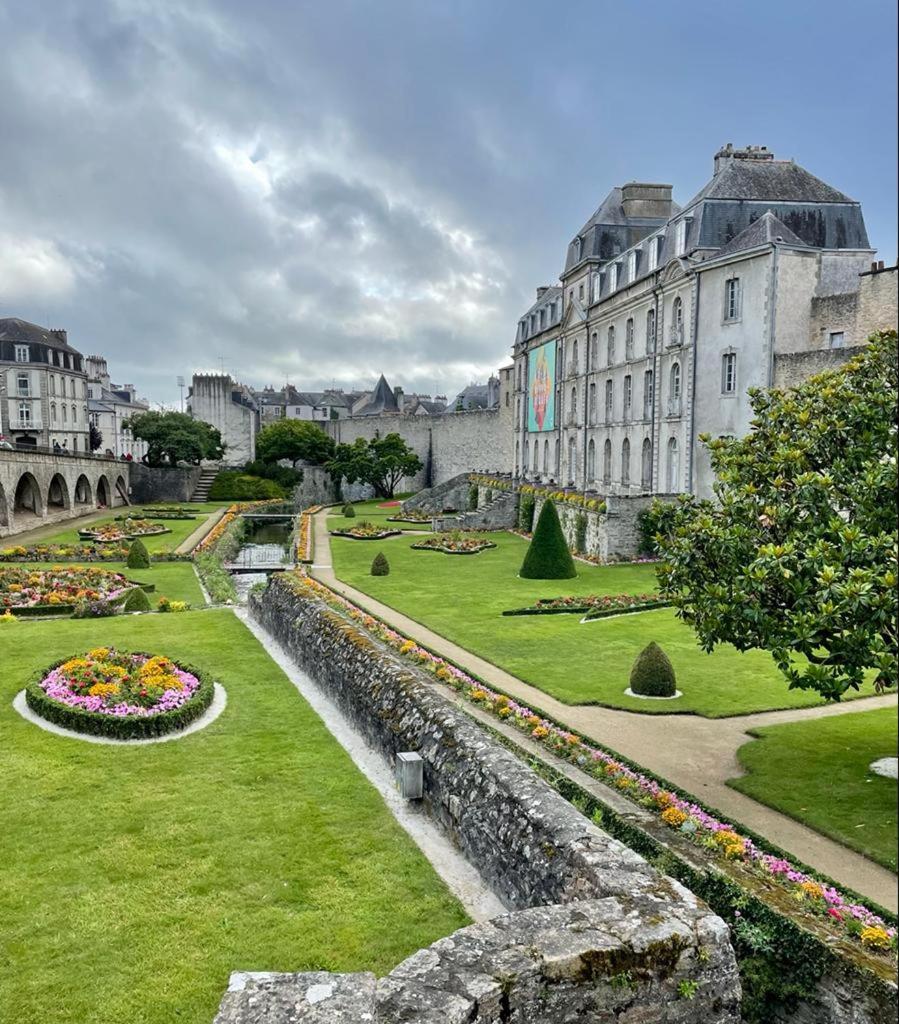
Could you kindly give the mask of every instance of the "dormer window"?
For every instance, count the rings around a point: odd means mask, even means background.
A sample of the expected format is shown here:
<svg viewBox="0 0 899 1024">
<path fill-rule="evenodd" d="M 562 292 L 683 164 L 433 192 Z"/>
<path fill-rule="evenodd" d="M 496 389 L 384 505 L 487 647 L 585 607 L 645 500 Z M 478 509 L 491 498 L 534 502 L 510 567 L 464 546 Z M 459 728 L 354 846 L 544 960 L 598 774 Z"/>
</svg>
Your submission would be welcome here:
<svg viewBox="0 0 899 1024">
<path fill-rule="evenodd" d="M 592 280 L 592 301 L 595 302 L 599 301 L 601 286 L 601 280 L 600 275 L 594 273 Z"/>
<path fill-rule="evenodd" d="M 636 279 L 638 262 L 638 251 L 632 251 L 628 257 L 628 281 L 632 282 Z"/>
<path fill-rule="evenodd" d="M 618 264 L 612 264 L 610 268 L 610 287 L 609 285 L 610 292 L 614 292 L 618 286 L 618 281 L 619 269 Z"/>
<path fill-rule="evenodd" d="M 687 241 L 689 225 L 689 219 L 686 218 L 678 222 L 676 232 L 676 252 L 679 256 L 684 254 L 687 249 Z"/>
<path fill-rule="evenodd" d="M 585 291 L 583 282 L 580 282 L 578 290 L 578 295 L 579 301 L 583 302 L 584 298 L 584 291 Z"/>
<path fill-rule="evenodd" d="M 579 236 L 574 240 L 575 260 L 578 261 L 581 259 L 582 253 L 583 242 L 582 238 Z"/>
<path fill-rule="evenodd" d="M 28 345 L 17 344 L 15 347 L 15 362 L 30 362 L 30 350 Z"/>
<path fill-rule="evenodd" d="M 657 268 L 660 254 L 661 238 L 657 236 L 650 241 L 648 249 L 647 260 L 647 271 L 652 272 Z"/>
</svg>

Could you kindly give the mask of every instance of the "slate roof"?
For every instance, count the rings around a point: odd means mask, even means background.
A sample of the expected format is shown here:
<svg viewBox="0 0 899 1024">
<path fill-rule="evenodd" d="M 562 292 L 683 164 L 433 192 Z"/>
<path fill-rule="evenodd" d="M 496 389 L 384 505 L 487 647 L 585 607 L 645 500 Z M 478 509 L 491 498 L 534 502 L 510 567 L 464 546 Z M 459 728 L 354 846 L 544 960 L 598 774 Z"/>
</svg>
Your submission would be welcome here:
<svg viewBox="0 0 899 1024">
<path fill-rule="evenodd" d="M 399 412 L 396 397 L 382 373 L 372 392 L 361 401 L 353 410 L 353 415 L 378 415 L 385 412 Z"/>
<path fill-rule="evenodd" d="M 683 209 L 688 210 L 702 199 L 728 199 L 758 201 L 829 203 L 851 204 L 855 201 L 815 176 L 793 161 L 777 160 L 742 159 L 737 158 L 727 162 L 722 168 Z"/>
<path fill-rule="evenodd" d="M 37 343 L 68 352 L 76 353 L 76 350 L 60 337 L 48 329 L 19 318 L 2 318 L 0 322 L 0 341 L 7 341 L 15 343 Z"/>
<path fill-rule="evenodd" d="M 764 244 L 777 243 L 791 245 L 806 246 L 805 242 L 781 221 L 776 217 L 772 211 L 768 210 L 760 217 L 754 221 L 733 239 L 714 254 L 714 258 L 757 247 Z"/>
</svg>

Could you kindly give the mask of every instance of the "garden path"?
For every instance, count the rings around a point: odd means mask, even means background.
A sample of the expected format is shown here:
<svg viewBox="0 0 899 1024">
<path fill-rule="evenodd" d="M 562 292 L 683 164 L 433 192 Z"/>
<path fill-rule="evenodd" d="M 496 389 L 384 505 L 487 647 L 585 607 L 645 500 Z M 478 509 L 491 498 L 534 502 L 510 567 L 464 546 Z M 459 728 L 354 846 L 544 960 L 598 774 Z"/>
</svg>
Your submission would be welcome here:
<svg viewBox="0 0 899 1024">
<path fill-rule="evenodd" d="M 534 706 L 578 734 L 591 739 L 658 774 L 720 811 L 759 833 L 805 863 L 895 912 L 899 907 L 896 875 L 865 857 L 727 786 L 726 780 L 743 774 L 735 753 L 749 738 L 746 731 L 755 727 L 858 712 L 896 705 L 897 695 L 877 696 L 841 704 L 767 712 L 728 718 L 707 719 L 694 715 L 649 715 L 589 705 L 567 705 L 439 635 L 419 623 L 337 579 L 331 562 L 330 539 L 326 524 L 327 509 L 314 516 L 314 560 L 311 575 L 423 645 L 444 656 L 523 703 Z"/>
</svg>

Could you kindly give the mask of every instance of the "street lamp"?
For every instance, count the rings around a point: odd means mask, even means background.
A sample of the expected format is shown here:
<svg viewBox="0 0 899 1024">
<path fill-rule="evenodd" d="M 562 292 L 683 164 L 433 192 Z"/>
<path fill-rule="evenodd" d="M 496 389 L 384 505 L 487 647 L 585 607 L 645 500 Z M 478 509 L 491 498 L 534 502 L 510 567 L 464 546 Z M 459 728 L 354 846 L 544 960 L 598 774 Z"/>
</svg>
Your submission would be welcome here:
<svg viewBox="0 0 899 1024">
<path fill-rule="evenodd" d="M 179 375 L 176 379 L 177 384 L 181 392 L 180 407 L 182 414 L 184 411 L 184 399 L 183 392 L 185 384 L 185 380 L 183 376 Z"/>
</svg>

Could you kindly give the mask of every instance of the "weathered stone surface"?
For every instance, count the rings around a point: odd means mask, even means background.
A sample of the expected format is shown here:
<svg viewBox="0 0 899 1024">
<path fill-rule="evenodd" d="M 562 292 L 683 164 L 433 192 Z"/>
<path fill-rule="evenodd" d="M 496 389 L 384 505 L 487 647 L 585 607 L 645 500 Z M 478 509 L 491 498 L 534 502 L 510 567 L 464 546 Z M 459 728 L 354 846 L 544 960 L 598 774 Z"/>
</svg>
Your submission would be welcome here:
<svg viewBox="0 0 899 1024">
<path fill-rule="evenodd" d="M 375 1021 L 375 976 L 369 973 L 335 974 L 326 972 L 280 973 L 237 972 L 232 975 L 228 990 L 223 998 L 214 1024 L 361 1024 Z"/>
<path fill-rule="evenodd" d="M 170 502 L 190 502 L 197 485 L 202 470 L 200 466 L 152 467 L 133 462 L 130 466 L 131 478 L 131 499 L 133 503 Z"/>
</svg>

